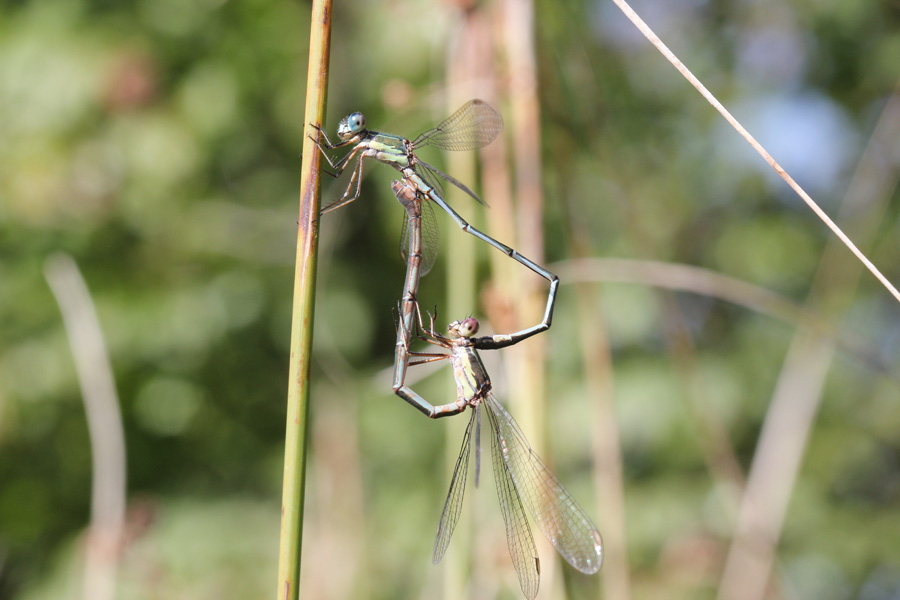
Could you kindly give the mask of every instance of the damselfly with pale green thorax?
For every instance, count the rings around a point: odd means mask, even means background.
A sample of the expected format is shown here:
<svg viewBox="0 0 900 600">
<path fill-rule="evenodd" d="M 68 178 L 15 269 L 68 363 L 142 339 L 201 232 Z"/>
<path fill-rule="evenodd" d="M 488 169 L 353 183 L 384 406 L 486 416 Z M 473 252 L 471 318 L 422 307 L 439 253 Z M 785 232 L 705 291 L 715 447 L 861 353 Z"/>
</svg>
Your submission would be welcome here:
<svg viewBox="0 0 900 600">
<path fill-rule="evenodd" d="M 338 177 L 355 158 L 356 162 L 348 188 L 339 200 L 323 209 L 323 214 L 350 203 L 359 197 L 364 158 L 372 158 L 392 166 L 402 173 L 403 179 L 392 184 L 395 195 L 407 211 L 401 250 L 408 266 L 401 304 L 401 317 L 395 353 L 393 389 L 396 393 L 429 417 L 435 418 L 447 415 L 414 393 L 405 383 L 418 281 L 432 266 L 436 253 L 436 229 L 429 201 L 436 203 L 465 231 L 503 252 L 550 282 L 547 302 L 542 321 L 538 324 L 509 335 L 510 340 L 520 341 L 550 328 L 558 283 L 557 276 L 505 245 L 470 225 L 444 201 L 439 177 L 447 180 L 480 202 L 480 198 L 466 186 L 422 160 L 414 153 L 417 148 L 429 146 L 450 150 L 474 150 L 492 142 L 502 129 L 502 118 L 492 107 L 480 100 L 471 100 L 436 127 L 420 135 L 413 141 L 391 134 L 366 129 L 365 117 L 357 111 L 341 120 L 338 126 L 338 142 L 332 143 L 320 126 L 314 125 L 322 139 L 314 140 L 334 172 L 329 174 Z M 350 152 L 333 162 L 326 151 L 351 146 Z M 416 254 L 411 249 L 414 245 L 418 248 Z"/>
<path fill-rule="evenodd" d="M 472 317 L 449 324 L 447 337 L 435 333 L 432 319 L 431 330 L 419 338 L 446 349 L 450 353 L 412 353 L 415 358 L 409 366 L 445 359 L 451 362 L 457 387 L 457 402 L 435 408 L 455 415 L 469 406 L 473 407 L 440 521 L 433 551 L 433 561 L 436 565 L 443 557 L 461 512 L 475 426 L 476 447 L 480 449 L 480 411 L 482 407 L 490 424 L 494 475 L 506 530 L 508 548 L 524 594 L 530 599 L 535 598 L 539 586 L 540 564 L 535 545 L 524 511 L 528 511 L 542 532 L 567 562 L 582 573 L 593 574 L 600 569 L 603 557 L 601 536 L 584 510 L 532 449 L 515 420 L 493 396 L 490 378 L 478 353 L 478 349 L 497 349 L 516 343 L 504 335 L 474 337 L 479 327 L 478 321 Z M 476 486 L 478 479 L 478 450 L 476 450 Z"/>
</svg>

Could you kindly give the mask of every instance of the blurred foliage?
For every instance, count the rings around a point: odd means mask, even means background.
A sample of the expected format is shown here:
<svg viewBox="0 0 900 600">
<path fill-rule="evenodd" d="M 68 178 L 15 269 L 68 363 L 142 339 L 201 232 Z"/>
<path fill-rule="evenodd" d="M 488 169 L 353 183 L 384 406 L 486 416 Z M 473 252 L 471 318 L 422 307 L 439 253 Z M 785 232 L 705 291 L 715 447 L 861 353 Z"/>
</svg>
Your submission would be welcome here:
<svg viewBox="0 0 900 600">
<path fill-rule="evenodd" d="M 0 6 L 0 598 L 77 597 L 79 538 L 88 520 L 91 461 L 83 407 L 60 315 L 41 270 L 48 253 L 62 250 L 75 257 L 93 294 L 113 363 L 126 427 L 131 544 L 124 552 L 121 598 L 248 598 L 273 593 L 304 90 L 309 5 L 268 0 L 32 0 Z M 536 0 L 548 261 L 568 259 L 572 224 L 589 234 L 591 254 L 683 262 L 710 268 L 803 300 L 829 233 L 608 2 Z M 363 183 L 363 199 L 323 219 L 314 373 L 313 438 L 303 576 L 315 597 L 416 598 L 433 589 L 442 568 L 429 565 L 431 540 L 447 483 L 443 436 L 459 439 L 461 423 L 428 422 L 393 397 L 384 373 L 392 357 L 395 307 L 404 269 L 397 250 L 402 213 L 387 189 L 391 171 L 373 165 Z M 614 354 L 616 400 L 625 459 L 628 555 L 636 598 L 713 597 L 732 524 L 702 459 L 685 396 L 701 386 L 700 407 L 724 421 L 743 468 L 747 466 L 793 329 L 781 323 L 707 298 L 678 295 L 696 351 L 695 385 L 686 387 L 665 347 L 660 299 L 652 289 L 608 284 L 596 309 L 606 315 Z M 791 3 L 683 0 L 634 3 L 639 14 L 833 215 L 887 97 L 900 77 L 900 13 L 892 3 L 829 1 Z M 900 392 L 867 363 L 845 355 L 833 367 L 790 509 L 779 554 L 779 578 L 788 597 L 881 600 L 900 592 Z M 362 110 L 373 128 L 413 136 L 446 114 L 443 73 L 447 39 L 462 18 L 455 4 L 369 0 L 335 6 L 328 131 L 350 110 Z M 593 513 L 586 403 L 573 295 L 564 285 L 549 339 L 553 419 L 547 424 L 558 474 Z M 847 325 L 893 373 L 900 336 L 898 309 L 873 279 L 864 276 Z M 869 255 L 893 281 L 900 281 L 898 203 L 892 203 Z M 499 573 L 508 578 L 504 540 L 479 530 Z M 441 266 L 423 282 L 422 297 L 443 298 Z M 591 580 L 567 573 L 572 595 L 587 594 Z M 469 498 L 496 512 L 489 485 Z M 442 381 L 422 381 L 425 396 L 446 394 Z M 324 186 L 323 201 L 340 196 L 345 180 Z M 458 233 L 450 230 L 442 242 L 446 258 Z M 498 514 L 482 519 L 497 534 Z"/>
</svg>

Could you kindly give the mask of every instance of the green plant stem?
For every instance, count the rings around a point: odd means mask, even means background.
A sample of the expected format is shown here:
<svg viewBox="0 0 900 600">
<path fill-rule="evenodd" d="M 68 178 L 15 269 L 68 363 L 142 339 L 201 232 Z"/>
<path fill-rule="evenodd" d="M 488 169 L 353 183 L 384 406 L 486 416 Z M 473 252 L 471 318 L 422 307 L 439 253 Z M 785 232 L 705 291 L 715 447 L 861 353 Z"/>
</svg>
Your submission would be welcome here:
<svg viewBox="0 0 900 600">
<path fill-rule="evenodd" d="M 310 380 L 309 376 L 312 341 L 318 240 L 318 221 L 320 189 L 319 169 L 320 155 L 311 138 L 310 123 L 321 124 L 324 119 L 330 46 L 332 5 L 331 0 L 314 0 L 312 5 L 309 63 L 308 70 L 297 251 L 292 319 L 290 365 L 287 404 L 285 453 L 278 578 L 276 600 L 292 600 L 298 597 L 303 521 Z"/>
</svg>

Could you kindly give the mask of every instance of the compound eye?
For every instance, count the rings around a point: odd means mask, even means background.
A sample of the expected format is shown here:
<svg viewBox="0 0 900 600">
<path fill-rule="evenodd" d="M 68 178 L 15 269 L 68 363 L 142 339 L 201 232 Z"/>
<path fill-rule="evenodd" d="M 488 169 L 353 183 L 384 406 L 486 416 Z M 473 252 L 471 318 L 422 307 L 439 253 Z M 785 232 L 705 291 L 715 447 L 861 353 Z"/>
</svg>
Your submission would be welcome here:
<svg viewBox="0 0 900 600">
<path fill-rule="evenodd" d="M 348 116 L 348 126 L 351 132 L 356 133 L 364 129 L 365 125 L 365 118 L 363 114 L 359 112 L 355 112 Z"/>
<path fill-rule="evenodd" d="M 470 337 L 478 331 L 479 327 L 479 323 L 477 319 L 470 317 L 463 320 L 459 327 L 461 335 L 465 337 Z"/>
</svg>

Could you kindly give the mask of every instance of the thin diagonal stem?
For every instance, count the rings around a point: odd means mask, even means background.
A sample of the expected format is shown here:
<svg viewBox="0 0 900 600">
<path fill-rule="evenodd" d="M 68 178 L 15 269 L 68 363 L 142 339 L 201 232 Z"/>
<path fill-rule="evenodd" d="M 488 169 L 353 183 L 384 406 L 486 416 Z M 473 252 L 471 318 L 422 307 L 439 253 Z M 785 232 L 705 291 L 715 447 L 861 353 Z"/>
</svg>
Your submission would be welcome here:
<svg viewBox="0 0 900 600">
<path fill-rule="evenodd" d="M 857 258 L 882 284 L 900 303 L 900 292 L 879 270 L 783 168 L 762 146 L 730 113 L 672 52 L 624 0 L 612 0 L 642 33 L 660 52 L 725 119 L 779 175 Z"/>
</svg>

